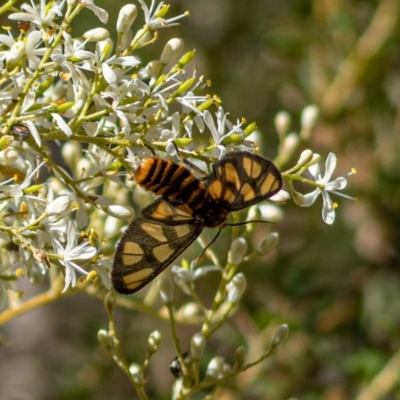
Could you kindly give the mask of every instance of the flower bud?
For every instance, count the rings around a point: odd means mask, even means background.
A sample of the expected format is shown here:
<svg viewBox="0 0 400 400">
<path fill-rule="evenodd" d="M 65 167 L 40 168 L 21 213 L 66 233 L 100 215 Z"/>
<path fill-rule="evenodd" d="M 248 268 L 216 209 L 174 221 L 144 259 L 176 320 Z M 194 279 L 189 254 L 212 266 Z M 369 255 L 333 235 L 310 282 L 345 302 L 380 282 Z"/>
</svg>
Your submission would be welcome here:
<svg viewBox="0 0 400 400">
<path fill-rule="evenodd" d="M 242 237 L 238 237 L 240 238 L 237 238 L 232 242 L 230 250 L 228 254 L 228 262 L 229 262 L 235 265 L 240 264 L 241 260 L 242 261 L 244 256 L 247 251 L 247 244 L 246 240 Z"/>
<path fill-rule="evenodd" d="M 281 205 L 285 204 L 290 200 L 290 196 L 289 193 L 284 190 L 280 190 L 279 192 L 269 198 L 268 200 L 276 204 Z"/>
<path fill-rule="evenodd" d="M 144 381 L 143 376 L 141 372 L 141 368 L 138 364 L 134 363 L 132 363 L 129 367 L 129 371 L 132 376 L 134 383 L 139 386 L 143 386 L 144 385 Z"/>
<path fill-rule="evenodd" d="M 117 22 L 116 27 L 117 32 L 119 33 L 123 33 L 127 31 L 132 25 L 137 15 L 137 9 L 135 5 L 131 4 L 127 4 L 121 8 L 119 13 Z"/>
<path fill-rule="evenodd" d="M 182 52 L 184 46 L 184 42 L 182 39 L 178 38 L 173 38 L 168 41 L 165 46 L 162 53 L 160 58 L 160 62 L 165 65 L 169 64 L 170 62 Z"/>
<path fill-rule="evenodd" d="M 159 346 L 161 342 L 161 335 L 159 331 L 153 331 L 150 335 L 147 342 L 147 349 L 150 354 L 152 354 L 158 351 Z"/>
<path fill-rule="evenodd" d="M 97 334 L 97 338 L 99 343 L 107 352 L 111 352 L 111 351 L 113 347 L 113 341 L 111 337 L 109 335 L 106 329 L 100 329 Z"/>
<path fill-rule="evenodd" d="M 195 360 L 200 360 L 203 354 L 204 349 L 205 345 L 205 338 L 203 334 L 201 333 L 196 333 L 191 339 L 191 352 L 190 350 L 191 357 Z"/>
<path fill-rule="evenodd" d="M 295 204 L 296 204 L 301 207 L 304 207 L 306 202 L 304 195 L 294 190 L 293 190 L 292 194 L 292 198 Z"/>
<path fill-rule="evenodd" d="M 161 276 L 161 277 L 158 282 L 158 288 L 160 295 L 162 299 L 165 304 L 171 304 L 173 300 L 173 283 L 171 279 L 167 276 Z"/>
<path fill-rule="evenodd" d="M 302 167 L 306 165 L 311 161 L 313 157 L 313 152 L 309 149 L 305 149 L 301 154 L 297 163 L 297 165 Z"/>
<path fill-rule="evenodd" d="M 93 42 L 97 42 L 105 40 L 109 38 L 110 34 L 108 30 L 104 28 L 100 27 L 99 28 L 95 28 L 87 31 L 83 34 L 83 38 Z"/>
<path fill-rule="evenodd" d="M 310 137 L 312 130 L 314 127 L 316 123 L 318 116 L 318 109 L 315 105 L 311 105 L 306 107 L 305 107 L 302 112 L 301 119 L 301 124 L 302 126 L 300 134 L 301 139 L 305 141 L 308 141 Z"/>
<path fill-rule="evenodd" d="M 156 77 L 158 76 L 162 68 L 162 64 L 161 63 L 159 60 L 153 60 L 148 63 L 148 66 L 152 74 Z"/>
<path fill-rule="evenodd" d="M 245 346 L 241 346 L 237 348 L 235 352 L 235 366 L 237 367 L 241 367 L 243 364 L 245 360 L 246 356 L 246 351 L 244 347 Z"/>
<path fill-rule="evenodd" d="M 275 329 L 270 345 L 274 348 L 278 346 L 289 334 L 289 332 L 288 325 L 284 324 L 282 324 Z"/>
<path fill-rule="evenodd" d="M 283 148 L 282 150 L 284 154 L 289 154 L 293 153 L 293 151 L 297 146 L 300 140 L 299 136 L 295 133 L 294 132 L 289 134 L 284 138 L 283 143 Z"/>
<path fill-rule="evenodd" d="M 222 375 L 225 375 L 231 372 L 232 368 L 231 367 L 228 363 L 224 363 L 222 370 Z"/>
<path fill-rule="evenodd" d="M 275 127 L 281 139 L 281 140 L 285 137 L 288 132 L 290 128 L 291 122 L 291 118 L 289 113 L 285 111 L 281 111 L 276 114 L 274 121 Z"/>
<path fill-rule="evenodd" d="M 247 283 L 245 277 L 242 273 L 238 273 L 238 274 L 234 276 L 230 282 L 228 283 L 226 287 L 228 292 L 227 297 L 228 302 L 235 304 L 237 304 L 240 300 L 246 288 Z"/>
<path fill-rule="evenodd" d="M 131 219 L 135 214 L 134 209 L 128 206 L 112 205 L 111 205 L 106 207 L 106 210 L 105 210 L 107 214 L 116 218 L 123 219 Z"/>
<path fill-rule="evenodd" d="M 177 319 L 183 320 L 187 320 L 189 321 L 193 319 L 193 318 L 201 315 L 201 310 L 198 303 L 192 302 L 188 302 L 190 303 L 185 303 L 178 311 L 176 314 Z"/>
<path fill-rule="evenodd" d="M 269 234 L 264 238 L 264 239 L 257 249 L 257 253 L 261 255 L 262 255 L 268 252 L 274 248 L 277 244 L 279 240 L 279 235 L 277 232 L 273 232 Z"/>
<path fill-rule="evenodd" d="M 314 105 L 310 105 L 305 107 L 302 111 L 301 116 L 301 124 L 302 128 L 311 129 L 313 128 L 317 120 L 319 113 L 318 107 Z"/>
<path fill-rule="evenodd" d="M 308 164 L 308 166 L 311 166 L 319 163 L 321 159 L 321 156 L 319 154 L 315 153 L 314 152 L 312 159 Z"/>
<path fill-rule="evenodd" d="M 115 292 L 111 291 L 109 291 L 105 296 L 103 302 L 103 304 L 107 312 L 107 313 L 111 313 L 116 302 L 116 297 Z"/>
<path fill-rule="evenodd" d="M 122 34 L 120 40 L 120 46 L 121 50 L 126 50 L 129 46 L 132 41 L 133 37 L 133 33 L 132 30 L 128 30 Z"/>
<path fill-rule="evenodd" d="M 207 377 L 214 379 L 218 379 L 217 378 L 222 376 L 224 364 L 225 362 L 223 357 L 217 356 L 212 359 L 209 363 L 207 367 L 206 373 Z"/>
<path fill-rule="evenodd" d="M 247 214 L 247 221 L 250 221 L 260 219 L 261 215 L 260 211 L 257 205 L 254 205 L 250 207 Z"/>
</svg>

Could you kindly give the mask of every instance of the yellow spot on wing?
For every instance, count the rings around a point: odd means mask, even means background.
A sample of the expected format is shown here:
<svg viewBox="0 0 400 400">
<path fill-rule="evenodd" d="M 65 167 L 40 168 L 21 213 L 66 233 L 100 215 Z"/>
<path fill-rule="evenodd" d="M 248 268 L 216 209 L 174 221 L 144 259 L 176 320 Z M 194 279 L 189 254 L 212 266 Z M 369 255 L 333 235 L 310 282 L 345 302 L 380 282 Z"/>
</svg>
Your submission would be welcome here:
<svg viewBox="0 0 400 400">
<path fill-rule="evenodd" d="M 246 174 L 250 177 L 251 175 L 252 161 L 249 157 L 245 156 L 242 161 L 244 170 L 245 170 Z"/>
<path fill-rule="evenodd" d="M 234 193 L 228 189 L 226 189 L 224 195 L 224 199 L 230 203 L 232 203 L 235 201 L 235 197 L 236 198 Z"/>
<path fill-rule="evenodd" d="M 132 266 L 132 265 L 137 263 L 142 260 L 142 255 L 137 255 L 123 254 L 122 258 L 122 262 L 124 266 Z"/>
<path fill-rule="evenodd" d="M 163 232 L 163 228 L 162 225 L 158 225 L 145 222 L 144 222 L 140 225 L 143 230 L 153 238 L 161 242 L 166 242 L 167 240 Z"/>
<path fill-rule="evenodd" d="M 168 203 L 164 201 L 159 204 L 158 204 L 157 208 L 152 214 L 153 217 L 159 219 L 163 219 L 171 216 L 174 215 L 174 214 L 171 208 L 168 204 Z"/>
<path fill-rule="evenodd" d="M 175 227 L 175 232 L 177 237 L 180 238 L 188 235 L 191 231 L 190 227 L 187 225 L 179 225 Z"/>
<path fill-rule="evenodd" d="M 221 198 L 222 190 L 222 185 L 220 181 L 219 180 L 215 180 L 212 184 L 208 186 L 208 189 L 214 199 L 218 199 Z"/>
<path fill-rule="evenodd" d="M 241 194 L 243 195 L 244 199 L 244 201 L 250 201 L 254 199 L 255 195 L 255 193 L 253 189 L 248 183 L 244 183 L 243 188 L 242 186 Z"/>
<path fill-rule="evenodd" d="M 178 205 L 173 207 L 165 201 L 159 203 L 155 211 L 151 213 L 152 218 L 162 221 L 169 218 L 173 218 L 174 221 L 182 221 L 187 220 L 192 218 L 193 211 L 186 204 Z"/>
<path fill-rule="evenodd" d="M 174 251 L 175 250 L 171 248 L 168 243 L 153 247 L 152 253 L 159 263 L 162 263 L 168 259 Z"/>
<path fill-rule="evenodd" d="M 129 241 L 124 244 L 123 251 L 124 254 L 136 255 L 140 255 L 144 253 L 142 249 L 137 243 L 130 241 Z"/>
<path fill-rule="evenodd" d="M 237 170 L 233 164 L 231 163 L 226 163 L 224 166 L 225 173 L 225 177 L 227 181 L 233 183 L 236 187 L 237 190 L 239 190 L 241 186 L 241 183 L 238 175 Z"/>
<path fill-rule="evenodd" d="M 255 179 L 259 177 L 262 171 L 262 166 L 257 161 L 253 160 L 252 163 L 251 175 L 250 176 Z"/>
<path fill-rule="evenodd" d="M 266 178 L 261 185 L 260 188 L 262 195 L 265 195 L 272 191 L 273 191 L 277 189 L 279 185 L 279 181 L 277 180 L 273 174 L 268 174 Z"/>
<path fill-rule="evenodd" d="M 126 286 L 126 288 L 130 290 L 134 290 L 136 288 L 141 285 L 142 281 L 146 279 L 153 273 L 153 269 L 151 268 L 145 268 L 138 271 L 123 277 L 123 281 Z"/>
</svg>

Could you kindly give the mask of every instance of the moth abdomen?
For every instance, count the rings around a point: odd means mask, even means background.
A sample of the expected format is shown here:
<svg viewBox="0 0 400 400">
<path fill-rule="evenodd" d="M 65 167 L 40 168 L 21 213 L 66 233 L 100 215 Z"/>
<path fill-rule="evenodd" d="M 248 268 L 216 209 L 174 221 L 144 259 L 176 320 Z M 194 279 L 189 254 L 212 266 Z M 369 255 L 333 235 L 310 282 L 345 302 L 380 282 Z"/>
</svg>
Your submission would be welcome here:
<svg viewBox="0 0 400 400">
<path fill-rule="evenodd" d="M 150 157 L 140 161 L 136 169 L 133 173 L 136 183 L 147 190 L 151 191 L 158 195 L 162 196 L 174 204 L 185 204 L 193 210 L 203 207 L 204 203 L 211 200 L 211 198 L 206 188 L 202 182 L 196 178 L 194 174 L 190 171 L 182 164 L 176 164 L 171 161 L 162 159 L 158 157 Z"/>
</svg>

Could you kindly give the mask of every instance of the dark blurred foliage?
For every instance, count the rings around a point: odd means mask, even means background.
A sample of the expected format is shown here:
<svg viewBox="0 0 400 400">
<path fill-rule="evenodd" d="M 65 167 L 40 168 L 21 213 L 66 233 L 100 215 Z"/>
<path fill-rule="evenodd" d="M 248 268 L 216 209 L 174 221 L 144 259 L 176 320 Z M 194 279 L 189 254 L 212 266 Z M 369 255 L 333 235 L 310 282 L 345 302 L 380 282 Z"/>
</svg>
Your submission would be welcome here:
<svg viewBox="0 0 400 400">
<path fill-rule="evenodd" d="M 338 157 L 338 176 L 355 167 L 359 173 L 349 178 L 348 193 L 361 199 L 360 203 L 340 199 L 334 226 L 324 225 L 321 216 L 321 203 L 304 210 L 290 204 L 284 207 L 285 217 L 277 227 L 281 238 L 278 250 L 258 262 L 243 265 L 242 270 L 248 279 L 248 288 L 240 310 L 207 346 L 205 360 L 220 354 L 232 363 L 234 350 L 240 344 L 246 345 L 251 360 L 264 349 L 276 324 L 288 323 L 292 333 L 271 358 L 259 366 L 239 376 L 236 382 L 219 399 L 360 399 L 399 399 L 400 341 L 400 228 L 400 131 L 400 57 L 399 2 L 395 0 L 370 1 L 320 0 L 263 0 L 171 0 L 171 15 L 189 10 L 191 15 L 178 26 L 163 30 L 152 54 L 141 52 L 142 59 L 156 59 L 168 38 L 183 37 L 187 51 L 195 47 L 198 72 L 214 82 L 210 92 L 221 96 L 225 110 L 230 112 L 232 121 L 243 116 L 249 121 L 256 120 L 265 137 L 262 153 L 274 157 L 277 141 L 272 120 L 278 111 L 285 109 L 293 115 L 293 129 L 297 130 L 301 109 L 312 102 L 320 108 L 321 116 L 311 140 L 300 149 L 309 148 L 325 157 L 332 150 Z M 96 332 L 109 324 L 101 303 L 79 294 L 15 319 L 4 328 L 4 335 L 12 340 L 10 346 L 0 348 L 1 365 L 0 389 L 10 400 L 119 399 L 136 399 L 133 388 L 96 342 Z M 151 364 L 148 385 L 151 399 L 168 399 L 172 379 L 168 370 L 169 362 L 175 357 L 167 323 L 156 320 L 142 313 L 118 309 L 116 322 L 127 357 L 132 360 L 143 360 L 147 335 L 156 328 L 162 332 L 164 342 Z M 109 28 L 113 32 L 119 8 L 127 2 L 95 1 L 110 12 Z M 78 18 L 75 36 L 99 24 L 88 11 L 86 20 Z M 198 327 L 179 326 L 183 349 Z M 221 248 L 229 246 L 228 228 L 219 241 Z M 204 286 L 204 297 L 213 286 L 212 278 Z M 264 227 L 259 227 L 255 239 L 261 240 Z M 198 249 L 194 245 L 190 255 L 196 256 Z"/>
</svg>

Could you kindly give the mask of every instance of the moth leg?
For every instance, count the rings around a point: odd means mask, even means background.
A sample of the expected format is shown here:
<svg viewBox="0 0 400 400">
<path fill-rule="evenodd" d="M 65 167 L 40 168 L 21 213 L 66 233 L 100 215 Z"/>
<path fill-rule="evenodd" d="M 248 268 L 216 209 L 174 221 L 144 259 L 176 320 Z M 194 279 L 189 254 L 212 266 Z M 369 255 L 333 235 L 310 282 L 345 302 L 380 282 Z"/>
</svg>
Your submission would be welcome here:
<svg viewBox="0 0 400 400">
<path fill-rule="evenodd" d="M 193 163 L 191 162 L 186 158 L 184 156 L 180 150 L 179 149 L 175 142 L 172 142 L 176 150 L 178 156 L 182 162 L 200 174 L 204 176 L 204 178 L 200 178 L 200 180 L 203 180 L 208 178 L 209 174 L 201 169 Z"/>
</svg>

